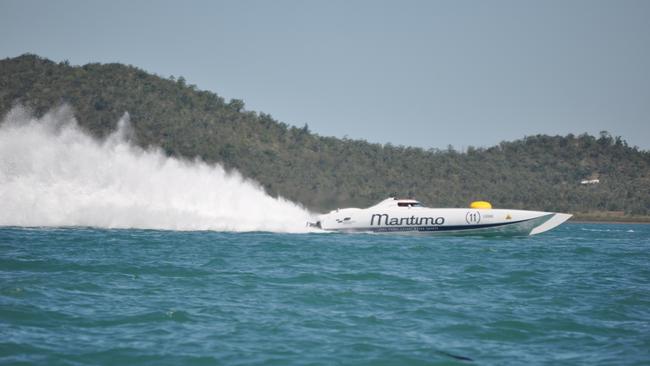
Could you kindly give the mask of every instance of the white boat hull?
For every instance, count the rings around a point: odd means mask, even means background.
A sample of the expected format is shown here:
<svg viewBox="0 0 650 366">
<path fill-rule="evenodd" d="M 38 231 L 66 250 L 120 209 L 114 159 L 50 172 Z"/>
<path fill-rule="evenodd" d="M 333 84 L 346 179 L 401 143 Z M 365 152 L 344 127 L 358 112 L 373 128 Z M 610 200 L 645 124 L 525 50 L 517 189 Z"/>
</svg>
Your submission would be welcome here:
<svg viewBox="0 0 650 366">
<path fill-rule="evenodd" d="M 525 236 L 538 234 L 549 230 L 561 224 L 570 218 L 569 214 L 535 211 L 499 209 L 449 208 L 397 207 L 398 200 L 388 199 L 375 206 L 365 209 L 352 208 L 335 210 L 318 218 L 317 226 L 326 231 L 361 232 L 438 234 L 457 235 L 498 236 Z"/>
</svg>

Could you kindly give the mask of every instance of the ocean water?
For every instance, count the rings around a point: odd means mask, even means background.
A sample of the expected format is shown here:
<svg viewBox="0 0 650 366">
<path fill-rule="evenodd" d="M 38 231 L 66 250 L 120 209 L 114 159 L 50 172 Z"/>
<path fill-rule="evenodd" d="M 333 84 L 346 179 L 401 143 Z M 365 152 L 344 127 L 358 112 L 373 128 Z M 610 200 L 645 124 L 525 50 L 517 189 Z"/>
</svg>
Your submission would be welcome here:
<svg viewBox="0 0 650 366">
<path fill-rule="evenodd" d="M 0 228 L 0 364 L 88 365 L 93 364 L 138 365 L 477 365 L 650 365 L 650 225 L 568 223 L 542 235 L 526 238 L 473 238 L 356 234 L 302 234 L 74 228 Z"/>
</svg>

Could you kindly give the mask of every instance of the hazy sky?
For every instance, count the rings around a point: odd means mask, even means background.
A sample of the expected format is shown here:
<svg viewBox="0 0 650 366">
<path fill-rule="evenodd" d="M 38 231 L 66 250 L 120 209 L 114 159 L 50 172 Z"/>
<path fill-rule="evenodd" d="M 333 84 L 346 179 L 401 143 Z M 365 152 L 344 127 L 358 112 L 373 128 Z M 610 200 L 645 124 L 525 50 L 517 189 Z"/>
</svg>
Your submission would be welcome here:
<svg viewBox="0 0 650 366">
<path fill-rule="evenodd" d="M 188 83 L 215 92 L 224 97 L 244 99 L 249 110 L 263 111 L 286 123 L 301 126 L 307 123 L 317 134 L 364 139 L 375 142 L 443 148 L 450 144 L 460 149 L 472 146 L 487 146 L 533 134 L 599 133 L 602 129 L 623 137 L 631 144 L 650 150 L 650 1 L 541 1 L 276 1 L 54 1 L 0 0 L 0 57 L 14 57 L 27 52 L 78 65 L 93 62 L 118 62 L 130 64 L 163 76 L 184 76 Z"/>
</svg>

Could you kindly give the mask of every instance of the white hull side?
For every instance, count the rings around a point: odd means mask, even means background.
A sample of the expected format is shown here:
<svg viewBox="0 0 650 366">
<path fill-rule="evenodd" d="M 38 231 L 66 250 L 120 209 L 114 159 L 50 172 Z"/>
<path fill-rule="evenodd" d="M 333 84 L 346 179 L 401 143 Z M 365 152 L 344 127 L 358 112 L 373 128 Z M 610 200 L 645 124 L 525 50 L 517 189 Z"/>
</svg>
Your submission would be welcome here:
<svg viewBox="0 0 650 366">
<path fill-rule="evenodd" d="M 549 230 L 559 225 L 569 219 L 572 215 L 548 212 L 498 209 L 458 209 L 454 208 L 440 209 L 420 207 L 388 209 L 381 209 L 373 207 L 366 209 L 347 209 L 337 210 L 319 217 L 320 227 L 324 230 L 333 231 L 356 232 L 399 233 L 491 236 L 524 236 L 538 234 Z"/>
</svg>

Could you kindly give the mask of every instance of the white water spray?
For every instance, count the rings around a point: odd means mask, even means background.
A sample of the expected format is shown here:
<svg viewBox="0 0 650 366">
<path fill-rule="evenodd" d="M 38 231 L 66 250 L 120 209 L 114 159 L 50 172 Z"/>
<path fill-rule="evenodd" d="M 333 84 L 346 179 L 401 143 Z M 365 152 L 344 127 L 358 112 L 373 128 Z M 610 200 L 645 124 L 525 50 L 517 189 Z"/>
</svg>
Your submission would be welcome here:
<svg viewBox="0 0 650 366">
<path fill-rule="evenodd" d="M 285 199 L 269 197 L 259 185 L 235 172 L 226 172 L 220 165 L 210 165 L 200 161 L 185 161 L 168 157 L 159 150 L 143 150 L 129 143 L 131 132 L 127 114 L 119 120 L 118 130 L 102 141 L 97 141 L 80 130 L 69 107 L 64 106 L 53 110 L 41 118 L 36 118 L 20 107 L 13 108 L 0 125 L 0 226 L 87 226 L 107 228 L 130 228 L 190 230 L 302 232 L 307 231 L 305 224 L 311 214 L 300 206 Z"/>
</svg>

